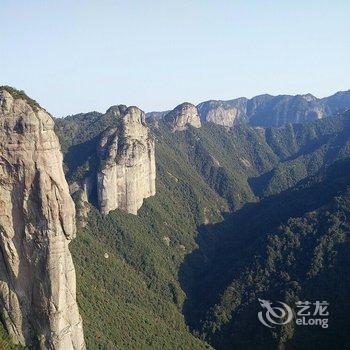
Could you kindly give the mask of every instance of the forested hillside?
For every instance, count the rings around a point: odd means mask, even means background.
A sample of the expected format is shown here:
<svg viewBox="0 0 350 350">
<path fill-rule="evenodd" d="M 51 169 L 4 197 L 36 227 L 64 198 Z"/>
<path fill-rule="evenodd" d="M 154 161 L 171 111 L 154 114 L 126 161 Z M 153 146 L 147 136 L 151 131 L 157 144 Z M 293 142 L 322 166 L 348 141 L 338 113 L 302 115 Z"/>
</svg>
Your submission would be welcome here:
<svg viewBox="0 0 350 350">
<path fill-rule="evenodd" d="M 246 207 L 217 224 L 202 226 L 198 240 L 199 248 L 186 258 L 181 270 L 182 283 L 188 297 L 184 310 L 188 322 L 196 333 L 200 335 L 217 349 L 307 349 L 314 348 L 327 349 L 332 346 L 343 349 L 349 347 L 348 333 L 349 325 L 345 320 L 350 308 L 346 299 L 350 286 L 349 260 L 350 198 L 350 159 L 336 162 L 327 172 L 306 180 L 291 190 Z M 330 326 L 328 330 L 294 327 L 292 323 L 284 327 L 271 330 L 261 325 L 256 317 L 260 308 L 258 298 L 284 301 L 290 304 L 299 300 L 327 300 L 331 306 Z"/>
<path fill-rule="evenodd" d="M 146 200 L 137 217 L 116 209 L 104 218 L 92 207 L 86 227 L 79 230 L 78 236 L 71 248 L 75 259 L 78 279 L 78 297 L 83 317 L 88 348 L 114 348 L 116 343 L 122 348 L 141 346 L 157 348 L 199 348 L 209 346 L 193 336 L 187 329 L 186 323 L 205 340 L 218 348 L 229 348 L 241 319 L 233 317 L 242 299 L 250 308 L 255 299 L 255 292 L 249 296 L 250 305 L 243 297 L 260 282 L 247 282 L 258 279 L 259 273 L 266 268 L 266 259 L 272 264 L 285 264 L 288 255 L 299 254 L 302 262 L 302 251 L 280 256 L 276 247 L 289 246 L 287 231 L 293 231 L 304 220 L 311 221 L 309 211 L 320 210 L 311 223 L 307 221 L 306 227 L 319 224 L 318 217 L 323 215 L 322 206 L 331 204 L 337 193 L 326 191 L 324 201 L 317 191 L 307 196 L 308 185 L 302 190 L 293 189 L 296 184 L 312 175 L 321 174 L 337 160 L 349 156 L 349 114 L 309 123 L 290 125 L 280 128 L 252 128 L 244 124 L 231 129 L 209 123 L 198 129 L 192 128 L 182 132 L 172 132 L 167 124 L 160 121 L 150 127 L 156 141 L 157 191 L 155 196 Z M 56 129 L 63 147 L 69 181 L 74 181 L 96 170 L 95 155 L 98 136 L 106 128 L 114 125 L 116 120 L 103 118 L 97 113 L 57 120 Z M 306 288 L 304 279 L 296 279 L 288 269 L 271 280 L 267 277 L 260 283 L 274 295 L 275 282 L 287 293 L 285 279 Z M 237 346 L 244 346 L 244 331 L 234 341 Z M 264 259 L 261 252 L 254 250 L 257 246 L 273 255 Z M 256 319 L 254 306 L 249 317 Z M 275 231 L 280 223 L 286 225 L 279 231 Z M 287 219 L 302 216 L 294 222 Z M 270 334 L 264 334 L 265 338 L 271 341 Z M 252 257 L 262 255 L 261 261 Z M 239 329 L 250 329 L 246 324 Z M 240 233 L 231 234 L 241 227 Z M 248 270 L 241 273 L 242 266 Z"/>
<path fill-rule="evenodd" d="M 214 222 L 221 219 L 221 212 L 226 210 L 225 201 L 212 190 L 184 158 L 175 133 L 170 135 L 175 139 L 157 139 L 156 150 L 158 158 L 157 171 L 157 195 L 147 200 L 137 216 L 117 210 L 104 217 L 94 208 L 90 214 L 87 226 L 78 232 L 78 239 L 72 243 L 72 252 L 76 263 L 78 286 L 78 297 L 83 315 L 87 345 L 91 348 L 107 346 L 114 348 L 111 344 L 117 344 L 121 348 L 151 347 L 156 348 L 202 348 L 208 346 L 188 333 L 181 310 L 185 296 L 178 281 L 177 272 L 185 255 L 195 248 L 194 238 L 197 234 L 196 227 L 206 221 Z"/>
</svg>

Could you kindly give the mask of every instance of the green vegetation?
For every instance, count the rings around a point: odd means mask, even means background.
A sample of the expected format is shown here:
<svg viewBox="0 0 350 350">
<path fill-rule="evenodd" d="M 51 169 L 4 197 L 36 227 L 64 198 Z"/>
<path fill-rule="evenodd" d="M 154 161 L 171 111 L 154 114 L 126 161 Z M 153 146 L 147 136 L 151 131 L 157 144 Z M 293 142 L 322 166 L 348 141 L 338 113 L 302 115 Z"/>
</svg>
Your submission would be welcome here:
<svg viewBox="0 0 350 350">
<path fill-rule="evenodd" d="M 188 256 L 182 267 L 183 284 L 189 298 L 184 312 L 193 329 L 217 349 L 307 349 L 314 348 L 327 349 L 331 346 L 341 349 L 349 348 L 347 316 L 350 310 L 347 298 L 350 286 L 349 260 L 350 252 L 349 240 L 350 224 L 350 159 L 336 164 L 325 174 L 311 178 L 291 191 L 266 200 L 238 212 L 223 222 L 203 228 L 198 250 Z M 326 330 L 297 327 L 293 327 L 293 323 L 281 328 L 271 330 L 259 324 L 257 314 L 259 310 L 258 298 L 273 300 L 281 300 L 291 304 L 299 300 L 327 300 L 331 305 L 330 328 Z M 214 245 L 216 250 L 207 248 Z"/>
<path fill-rule="evenodd" d="M 167 125 L 161 122 L 151 131 L 156 139 L 157 195 L 145 201 L 137 217 L 115 209 L 104 218 L 93 207 L 89 216 L 87 226 L 79 230 L 77 238 L 71 245 L 77 272 L 78 299 L 84 321 L 86 339 L 89 349 L 169 348 L 167 349 L 208 348 L 207 342 L 220 349 L 236 344 L 238 349 L 255 346 L 259 335 L 273 348 L 277 348 L 277 341 L 286 345 L 295 330 L 284 329 L 281 334 L 267 332 L 259 333 L 247 344 L 248 332 L 254 334 L 257 323 L 248 323 L 256 319 L 256 296 L 265 291 L 280 300 L 290 300 L 277 292 L 289 293 L 289 284 L 301 286 L 307 291 L 306 279 L 292 274 L 288 267 L 296 260 L 303 262 L 303 254 L 313 254 L 322 249 L 315 245 L 305 252 L 289 251 L 281 256 L 274 253 L 276 249 L 296 240 L 308 246 L 310 241 L 278 229 L 279 225 L 291 226 L 290 217 L 300 217 L 300 221 L 307 220 L 314 210 L 322 217 L 322 207 L 329 205 L 342 187 L 344 191 L 349 180 L 338 176 L 348 168 L 342 163 L 334 181 L 332 175 L 323 176 L 328 168 L 331 175 L 335 162 L 350 155 L 348 114 L 311 123 L 264 130 L 241 125 L 231 130 L 216 125 L 208 124 L 199 129 L 191 128 L 185 132 L 172 133 Z M 115 116 L 93 113 L 56 120 L 56 130 L 61 140 L 68 180 L 75 181 L 94 174 L 98 168 L 96 151 L 102 132 L 118 125 Z M 316 267 L 313 271 L 323 271 L 314 261 L 307 263 Z M 280 259 L 282 266 L 276 267 L 276 259 Z M 187 328 L 186 323 L 191 327 L 193 334 Z M 295 298 L 304 294 L 293 294 Z M 204 342 L 192 335 L 200 336 Z"/>
<path fill-rule="evenodd" d="M 197 233 L 197 226 L 204 222 L 215 222 L 221 220 L 220 210 L 226 206 L 225 201 L 209 188 L 206 183 L 179 151 L 179 144 L 177 139 L 160 138 L 156 144 L 156 153 L 159 160 L 157 166 L 157 195 L 146 200 L 137 217 L 116 209 L 104 218 L 95 209 L 90 213 L 88 225 L 78 232 L 78 238 L 72 242 L 71 247 L 77 271 L 78 289 L 78 299 L 83 317 L 87 342 L 90 349 L 116 348 L 194 349 L 209 347 L 204 342 L 194 337 L 188 330 L 181 312 L 185 296 L 180 286 L 177 273 L 185 255 L 196 247 L 194 239 Z M 108 259 L 104 258 L 105 252 L 109 255 Z"/>
<path fill-rule="evenodd" d="M 0 90 L 4 90 L 11 94 L 14 99 L 22 99 L 26 101 L 35 111 L 41 108 L 39 104 L 34 100 L 27 96 L 25 92 L 22 90 L 18 90 L 12 87 L 8 86 L 4 85 L 6 86 L 0 86 Z"/>
<path fill-rule="evenodd" d="M 277 158 L 265 142 L 263 137 L 260 132 L 244 125 L 238 126 L 230 131 L 225 128 L 217 125 L 206 125 L 199 129 L 191 129 L 187 132 L 183 134 L 186 151 L 191 162 L 208 184 L 212 188 L 221 196 L 227 200 L 231 210 L 237 209 L 248 202 L 253 202 L 258 199 L 253 192 L 249 184 L 248 179 L 272 169 L 273 165 L 277 163 Z"/>
<path fill-rule="evenodd" d="M 146 237 L 151 234 L 145 228 L 142 220 L 122 213 L 117 213 L 105 219 L 100 218 L 96 212 L 90 216 L 89 228 L 79 233 L 79 238 L 73 243 L 71 248 L 74 256 L 77 274 L 79 304 L 84 322 L 85 335 L 88 349 L 166 349 L 209 348 L 206 344 L 192 336 L 188 331 L 177 304 L 182 302 L 184 297 L 168 267 L 175 254 L 179 254 L 179 247 L 167 248 L 161 237 Z M 130 226 L 138 229 L 132 230 L 125 228 Z M 164 254 L 163 250 L 167 251 L 169 257 Z M 107 252 L 108 258 L 104 257 Z M 114 232 L 116 226 L 118 231 Z"/>
<path fill-rule="evenodd" d="M 265 180 L 268 176 L 268 180 L 263 186 L 258 189 L 264 196 L 278 193 L 291 187 L 306 177 L 317 173 L 318 171 L 326 168 L 337 160 L 341 159 L 350 155 L 350 112 L 345 114 L 310 123 L 290 125 L 282 128 L 272 128 L 266 130 L 266 140 L 275 154 L 279 157 L 280 162 L 269 174 L 265 175 Z"/>
<path fill-rule="evenodd" d="M 21 346 L 13 344 L 10 338 L 6 332 L 3 326 L 0 321 L 0 349 L 3 350 L 25 350 L 25 348 Z"/>
</svg>

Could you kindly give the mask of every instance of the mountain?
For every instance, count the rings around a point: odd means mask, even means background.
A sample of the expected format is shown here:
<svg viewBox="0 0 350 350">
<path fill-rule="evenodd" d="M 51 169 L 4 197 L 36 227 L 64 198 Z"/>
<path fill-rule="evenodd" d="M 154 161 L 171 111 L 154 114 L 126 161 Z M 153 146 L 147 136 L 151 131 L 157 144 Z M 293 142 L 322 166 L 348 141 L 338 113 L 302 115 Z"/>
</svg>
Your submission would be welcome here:
<svg viewBox="0 0 350 350">
<path fill-rule="evenodd" d="M 169 113 L 171 111 L 153 111 L 155 112 L 150 112 L 146 113 L 146 118 L 152 119 L 155 120 L 162 119 L 165 115 Z"/>
<path fill-rule="evenodd" d="M 346 298 L 348 294 L 347 247 L 349 199 L 350 111 L 307 122 L 290 124 L 278 128 L 251 125 L 250 121 L 236 123 L 234 128 L 203 121 L 200 107 L 185 103 L 159 117 L 147 118 L 139 108 L 120 105 L 113 106 L 104 113 L 93 112 L 55 119 L 55 131 L 62 147 L 64 174 L 76 207 L 77 237 L 70 245 L 77 276 L 77 299 L 84 324 L 85 343 L 88 349 L 128 349 L 132 348 L 175 349 L 275 349 L 312 348 L 313 344 L 325 349 L 335 343 L 340 348 L 347 346 Z M 298 300 L 328 300 L 331 304 L 331 326 L 323 335 L 322 330 L 296 327 L 291 324 L 270 330 L 257 322 L 257 314 L 260 309 L 258 298 L 293 303 Z M 275 98 L 271 96 L 259 96 L 249 103 L 249 111 L 255 114 Z M 232 106 L 240 111 L 235 114 L 237 121 L 246 118 L 243 114 L 248 99 L 239 99 Z M 345 97 L 341 94 L 333 99 L 332 110 L 341 109 Z M 296 98 L 313 105 L 318 100 L 311 96 Z M 59 222 L 61 226 L 74 215 L 74 209 Z M 16 123 L 14 130 L 26 130 L 27 123 Z M 35 232 L 42 232 L 35 217 L 29 219 L 36 224 Z M 63 194 L 57 197 L 58 202 L 67 196 L 67 183 Z M 27 103 L 38 109 L 36 102 L 28 98 Z M 34 194 L 45 192 L 33 185 Z M 8 340 L 0 329 L 0 339 Z M 52 168 L 59 175 L 62 168 Z M 59 204 L 61 210 L 71 207 Z M 54 173 L 48 182 L 55 180 Z M 51 217 L 49 223 L 57 222 Z"/>
<path fill-rule="evenodd" d="M 69 168 L 68 177 L 71 178 L 71 172 L 79 180 L 70 185 L 71 193 L 80 197 L 80 207 L 86 207 L 86 203 L 93 202 L 104 215 L 113 209 L 120 208 L 130 213 L 136 214 L 144 199 L 155 194 L 155 180 L 156 174 L 155 169 L 154 142 L 145 123 L 145 114 L 136 107 L 127 107 L 123 105 L 109 107 L 104 115 L 93 113 L 85 115 L 79 115 L 74 118 L 70 117 L 64 120 L 57 120 L 56 127 L 61 137 L 61 141 L 64 146 L 74 148 L 71 158 L 67 160 L 67 167 Z M 92 135 L 81 135 L 84 130 Z"/>
<path fill-rule="evenodd" d="M 330 169 L 337 161 L 349 157 L 350 119 L 348 113 L 308 123 L 291 125 L 281 128 L 256 128 L 243 123 L 231 129 L 210 122 L 198 127 L 187 124 L 186 128 L 176 129 L 174 114 L 148 126 L 150 133 L 155 140 L 156 180 L 156 195 L 145 200 L 136 217 L 118 210 L 111 211 L 107 216 L 101 216 L 93 202 L 89 206 L 90 213 L 85 226 L 79 229 L 78 234 L 82 239 L 74 241 L 73 254 L 78 266 L 78 296 L 81 304 L 88 347 L 118 345 L 122 348 L 144 346 L 176 348 L 180 347 L 201 348 L 209 345 L 195 337 L 187 330 L 186 323 L 190 325 L 194 334 L 201 334 L 204 340 L 220 349 L 222 344 L 201 325 L 206 319 L 200 318 L 198 327 L 195 309 L 210 312 L 215 299 L 206 305 L 206 298 L 219 295 L 214 292 L 219 285 L 223 290 L 233 279 L 222 262 L 216 268 L 207 261 L 210 257 L 206 252 L 203 258 L 195 252 L 203 252 L 203 228 L 214 227 L 215 234 L 229 230 L 223 227 L 242 227 L 244 220 L 236 221 L 229 219 L 254 204 L 264 206 L 268 198 L 290 191 L 302 181 Z M 57 120 L 56 129 L 66 151 L 65 160 L 68 178 L 71 183 L 78 181 L 85 176 L 75 162 L 84 163 L 76 156 L 84 154 L 91 158 L 98 148 L 99 133 L 102 127 L 113 128 L 116 121 L 101 114 L 101 126 L 96 118 L 91 125 L 81 125 L 81 116 Z M 201 290 L 205 295 L 196 295 L 197 268 L 211 280 Z M 266 216 L 279 217 L 282 200 L 274 203 L 275 215 L 272 208 L 264 212 Z M 242 249 L 242 254 L 229 244 L 231 250 L 229 257 L 247 254 L 246 261 L 249 262 L 249 250 Z M 77 130 L 82 145 L 75 145 L 75 135 L 68 141 L 67 130 Z M 218 244 L 212 236 L 204 245 L 210 250 Z M 90 135 L 92 128 L 97 130 L 92 138 L 85 137 L 84 130 Z M 264 223 L 265 215 L 260 215 L 256 223 Z M 210 271 L 218 272 L 227 284 Z M 86 153 L 76 151 L 76 147 L 85 149 Z M 249 223 L 252 219 L 248 214 L 244 219 Z M 105 299 L 95 297 L 109 293 Z M 175 116 L 183 114 L 178 111 Z M 197 307 L 190 308 L 191 303 Z M 318 200 L 315 194 L 313 200 Z"/>
<path fill-rule="evenodd" d="M 106 113 L 114 113 L 119 125 L 115 128 L 110 129 L 103 133 L 98 149 L 100 168 L 98 173 L 96 182 L 99 206 L 102 213 L 106 214 L 113 209 L 120 208 L 130 213 L 137 214 L 137 212 L 142 205 L 143 199 L 155 195 L 155 153 L 154 141 L 150 136 L 146 126 L 144 113 L 136 107 L 130 107 L 125 110 L 120 111 L 119 107 L 112 107 Z"/>
<path fill-rule="evenodd" d="M 229 101 L 215 101 L 213 100 L 200 103 L 197 107 L 199 111 L 201 119 L 203 123 L 208 122 L 229 127 L 231 127 L 236 123 L 240 121 L 246 121 L 247 117 L 247 107 L 248 99 L 244 97 Z"/>
<path fill-rule="evenodd" d="M 252 126 L 271 127 L 279 127 L 291 123 L 302 123 L 324 118 L 335 114 L 344 112 L 350 109 L 350 90 L 338 92 L 331 96 L 319 99 L 310 94 L 300 95 L 283 95 L 273 96 L 268 94 L 256 96 L 250 99 L 243 97 L 227 101 L 215 100 L 206 101 L 198 104 L 197 107 L 202 124 L 207 123 L 213 123 L 227 127 L 231 127 L 239 123 L 247 123 Z M 150 112 L 147 116 L 158 119 L 163 118 L 167 112 Z"/>
<path fill-rule="evenodd" d="M 187 348 L 200 349 L 209 347 L 206 343 L 193 336 L 188 330 L 181 311 L 185 296 L 178 281 L 177 272 L 184 256 L 195 247 L 194 239 L 197 225 L 205 221 L 217 221 L 221 219 L 221 211 L 226 209 L 225 202 L 215 191 L 210 189 L 204 180 L 192 167 L 189 161 L 183 157 L 180 140 L 184 137 L 184 132 L 172 132 L 171 124 L 161 124 L 159 129 L 151 130 L 155 140 L 157 173 L 156 182 L 156 195 L 145 200 L 136 217 L 121 210 L 113 210 L 107 215 L 100 215 L 98 206 L 90 205 L 90 210 L 85 227 L 78 227 L 78 239 L 72 247 L 72 252 L 77 266 L 78 298 L 83 316 L 87 348 L 107 347 L 134 348 L 146 347 L 161 348 Z M 70 149 L 75 153 L 74 136 L 69 142 L 63 120 L 56 124 L 57 135 L 73 146 L 63 147 L 68 150 L 65 155 L 68 178 L 71 183 L 79 181 L 86 176 L 73 161 L 82 162 L 79 158 L 70 156 Z M 114 128 L 115 118 L 107 128 Z M 95 145 L 95 153 L 98 148 L 98 141 Z M 101 123 L 106 120 L 102 116 Z M 92 151 L 88 157 L 94 156 Z M 79 133 L 84 132 L 81 127 Z M 100 128 L 95 124 L 96 130 Z"/>
<path fill-rule="evenodd" d="M 251 99 L 241 98 L 228 101 L 209 101 L 201 103 L 198 106 L 202 121 L 207 122 L 211 122 L 222 125 L 231 126 L 238 122 L 246 122 L 253 126 L 272 127 L 277 127 L 292 123 L 306 122 L 324 118 L 350 109 L 350 90 L 342 92 L 339 92 L 329 97 L 319 99 L 310 94 L 293 96 L 289 95 L 281 95 L 277 96 L 265 95 L 256 96 Z"/>
<path fill-rule="evenodd" d="M 164 115 L 163 119 L 172 125 L 172 131 L 181 131 L 185 130 L 190 126 L 197 128 L 201 127 L 200 118 L 196 106 L 186 102 L 186 103 L 181 104 L 176 107 L 171 111 Z"/>
<path fill-rule="evenodd" d="M 75 292 L 75 271 L 68 245 L 75 236 L 75 210 L 64 174 L 59 142 L 54 132 L 54 123 L 50 115 L 34 101 L 27 97 L 24 93 L 8 87 L 0 87 L 0 162 L 1 166 L 0 177 L 0 247 L 1 251 L 0 278 L 0 309 L 2 321 L 15 343 L 41 349 L 85 349 L 81 317 L 78 310 Z"/>
</svg>

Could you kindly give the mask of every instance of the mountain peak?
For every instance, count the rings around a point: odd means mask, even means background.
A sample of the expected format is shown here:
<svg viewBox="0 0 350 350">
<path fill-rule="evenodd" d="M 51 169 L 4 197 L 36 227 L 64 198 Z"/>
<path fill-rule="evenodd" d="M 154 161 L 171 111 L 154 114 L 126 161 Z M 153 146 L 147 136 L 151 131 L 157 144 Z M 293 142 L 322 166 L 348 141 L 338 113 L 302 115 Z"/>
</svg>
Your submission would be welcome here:
<svg viewBox="0 0 350 350">
<path fill-rule="evenodd" d="M 107 109 L 106 114 L 113 114 L 117 116 L 119 116 L 123 114 L 127 108 L 127 106 L 125 105 L 119 104 L 121 105 L 116 105 L 112 106 Z"/>
<path fill-rule="evenodd" d="M 142 205 L 144 199 L 155 194 L 155 179 L 156 175 L 155 164 L 155 146 L 153 138 L 150 135 L 149 130 L 145 123 L 145 113 L 137 107 L 132 106 L 125 109 L 121 116 L 120 123 L 117 128 L 111 128 L 104 132 L 99 144 L 100 170 L 97 174 L 97 188 L 99 208 L 103 214 L 107 214 L 112 210 L 119 208 L 125 211 L 136 215 L 138 210 Z"/>
<path fill-rule="evenodd" d="M 313 95 L 309 93 L 306 94 L 296 95 L 296 97 L 300 97 L 309 102 L 313 101 L 317 101 L 319 99 Z"/>
<path fill-rule="evenodd" d="M 0 86 L 0 96 L 4 96 L 2 98 L 3 100 L 7 98 L 7 99 L 11 97 L 12 99 L 17 100 L 19 99 L 22 100 L 35 111 L 36 111 L 42 108 L 41 107 L 36 101 L 32 99 L 22 90 L 18 90 L 10 86 L 4 85 L 5 86 Z"/>
<path fill-rule="evenodd" d="M 198 111 L 196 106 L 188 102 L 184 102 L 176 107 L 165 116 L 164 120 L 171 123 L 173 131 L 182 131 L 187 129 L 189 125 L 193 126 L 193 127 L 197 128 L 201 127 L 201 123 Z"/>
</svg>

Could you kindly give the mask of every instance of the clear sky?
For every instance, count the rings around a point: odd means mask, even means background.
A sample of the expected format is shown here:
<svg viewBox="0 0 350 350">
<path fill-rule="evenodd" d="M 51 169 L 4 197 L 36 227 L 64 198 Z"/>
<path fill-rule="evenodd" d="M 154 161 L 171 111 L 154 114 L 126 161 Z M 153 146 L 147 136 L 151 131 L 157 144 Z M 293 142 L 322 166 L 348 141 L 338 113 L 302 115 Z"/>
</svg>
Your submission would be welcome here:
<svg viewBox="0 0 350 350">
<path fill-rule="evenodd" d="M 241 96 L 250 97 L 261 93 L 282 94 L 286 93 L 293 94 L 310 92 L 321 98 L 340 90 L 350 89 L 350 0 L 241 0 L 149 1 L 69 0 L 0 0 L 0 20 L 1 28 L 0 51 L 0 84 L 6 84 L 24 90 L 55 116 L 60 116 L 93 110 L 104 111 L 111 105 L 118 104 L 136 105 L 147 111 L 169 109 L 184 101 L 195 103 L 210 99 L 230 99 Z"/>
</svg>

